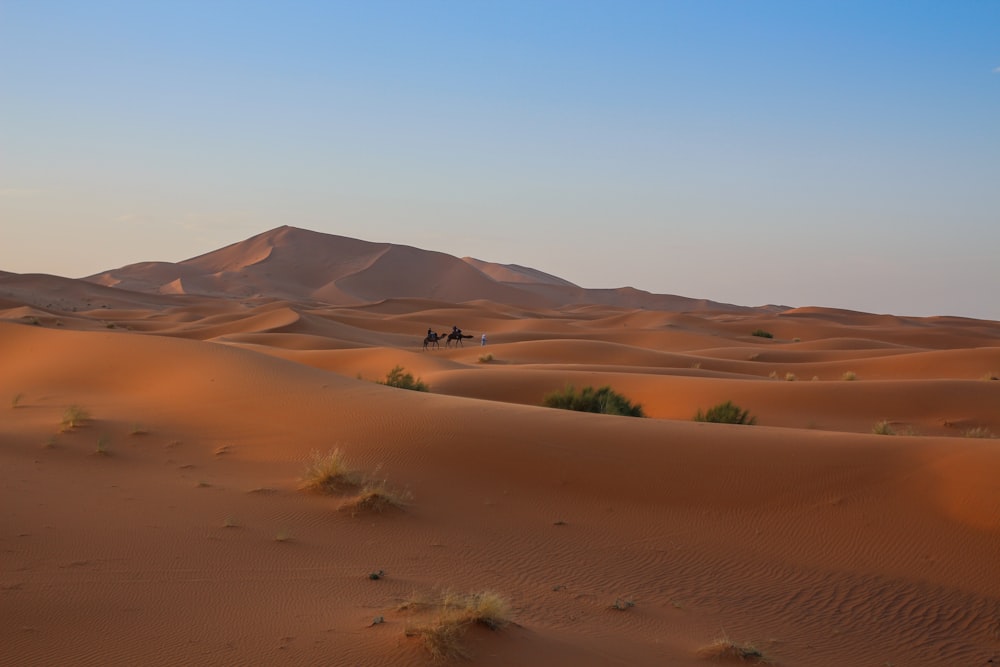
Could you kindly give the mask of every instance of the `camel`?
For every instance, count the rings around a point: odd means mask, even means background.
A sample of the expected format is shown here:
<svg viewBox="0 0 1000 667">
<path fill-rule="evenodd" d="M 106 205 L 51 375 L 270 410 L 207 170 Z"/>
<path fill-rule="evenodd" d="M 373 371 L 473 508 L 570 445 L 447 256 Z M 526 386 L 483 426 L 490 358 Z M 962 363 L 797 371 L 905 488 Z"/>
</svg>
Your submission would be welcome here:
<svg viewBox="0 0 1000 667">
<path fill-rule="evenodd" d="M 423 341 L 423 348 L 424 350 L 428 349 L 428 346 L 431 345 L 435 348 L 439 348 L 439 340 L 445 338 L 445 336 L 436 332 L 432 332 L 425 337 Z"/>
<path fill-rule="evenodd" d="M 455 341 L 458 346 L 463 346 L 463 338 L 473 338 L 473 335 L 462 334 L 458 332 L 453 332 L 447 335 L 446 347 L 450 347 L 452 341 Z"/>
</svg>

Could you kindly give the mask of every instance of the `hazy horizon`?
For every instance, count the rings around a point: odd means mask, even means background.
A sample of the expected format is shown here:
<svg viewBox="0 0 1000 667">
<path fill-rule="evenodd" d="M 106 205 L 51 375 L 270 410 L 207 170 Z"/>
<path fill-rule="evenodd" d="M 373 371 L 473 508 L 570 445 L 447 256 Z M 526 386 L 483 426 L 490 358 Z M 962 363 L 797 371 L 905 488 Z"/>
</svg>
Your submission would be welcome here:
<svg viewBox="0 0 1000 667">
<path fill-rule="evenodd" d="M 1000 248 L 1000 4 L 927 2 L 480 3 L 40 2 L 0 4 L 0 270 L 81 277 L 140 261 L 182 261 L 283 225 L 534 268 L 590 288 L 623 287 L 747 305 L 823 306 L 902 315 L 958 315 L 999 320 Z"/>
</svg>

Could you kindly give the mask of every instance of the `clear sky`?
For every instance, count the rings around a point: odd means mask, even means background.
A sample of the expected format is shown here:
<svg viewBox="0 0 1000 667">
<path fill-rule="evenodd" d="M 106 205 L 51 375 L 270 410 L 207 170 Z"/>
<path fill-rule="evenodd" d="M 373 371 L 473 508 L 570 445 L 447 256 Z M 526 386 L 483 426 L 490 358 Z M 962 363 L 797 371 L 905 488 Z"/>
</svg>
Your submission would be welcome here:
<svg viewBox="0 0 1000 667">
<path fill-rule="evenodd" d="M 80 277 L 138 261 L 186 259 L 283 224 L 537 268 L 588 287 L 626 287 L 741 304 L 817 305 L 907 315 L 951 314 L 1000 319 L 1000 1 L 793 1 L 375 0 L 329 2 L 221 0 L 0 0 L 0 270 Z"/>
</svg>

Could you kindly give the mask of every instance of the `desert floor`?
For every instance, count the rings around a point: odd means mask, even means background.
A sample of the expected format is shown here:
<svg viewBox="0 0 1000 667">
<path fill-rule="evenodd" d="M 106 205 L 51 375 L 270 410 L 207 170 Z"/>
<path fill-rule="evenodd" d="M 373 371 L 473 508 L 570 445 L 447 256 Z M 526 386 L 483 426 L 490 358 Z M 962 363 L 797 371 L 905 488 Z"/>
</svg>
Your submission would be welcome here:
<svg viewBox="0 0 1000 667">
<path fill-rule="evenodd" d="M 495 630 L 475 623 L 456 629 L 453 661 L 478 665 L 705 665 L 719 660 L 712 643 L 724 639 L 777 665 L 996 665 L 1000 655 L 1000 439 L 1000 323 L 953 318 L 908 318 L 800 308 L 779 314 L 672 313 L 593 306 L 543 311 L 482 301 L 457 304 L 404 299 L 353 307 L 310 307 L 290 302 L 133 295 L 102 303 L 66 288 L 57 306 L 0 301 L 0 502 L 0 637 L 3 665 L 425 665 L 435 660 L 416 631 L 440 620 L 439 597 L 494 592 L 510 602 L 509 624 Z M 379 512 L 352 505 L 357 488 L 324 495 L 299 489 L 311 454 L 337 450 L 357 470 L 406 502 Z M 568 384 L 609 386 L 645 407 L 646 420 L 542 408 L 543 396 Z M 730 399 L 758 418 L 755 426 L 694 423 L 695 412 Z M 454 323 L 476 337 L 460 348 L 421 349 L 425 329 L 449 330 Z M 400 390 L 375 383 L 397 364 L 430 385 L 430 393 Z M 62 423 L 72 405 L 90 416 L 73 427 Z M 883 420 L 896 435 L 872 434 Z"/>
</svg>

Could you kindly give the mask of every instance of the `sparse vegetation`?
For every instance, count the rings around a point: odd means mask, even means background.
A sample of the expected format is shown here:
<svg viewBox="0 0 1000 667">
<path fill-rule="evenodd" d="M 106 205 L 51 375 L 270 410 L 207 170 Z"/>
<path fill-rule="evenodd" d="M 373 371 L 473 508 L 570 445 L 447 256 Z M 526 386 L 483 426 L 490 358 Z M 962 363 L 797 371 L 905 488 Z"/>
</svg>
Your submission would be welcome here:
<svg viewBox="0 0 1000 667">
<path fill-rule="evenodd" d="M 985 381 L 995 381 L 1000 380 L 1000 376 L 995 373 L 991 371 L 983 375 L 981 379 Z"/>
<path fill-rule="evenodd" d="M 857 380 L 857 374 L 853 371 L 846 371 L 842 376 L 843 381 L 853 381 Z"/>
<path fill-rule="evenodd" d="M 341 451 L 336 448 L 324 454 L 315 450 L 311 453 L 299 487 L 302 490 L 326 494 L 340 493 L 353 490 L 359 486 L 363 480 L 362 475 L 348 466 Z"/>
<path fill-rule="evenodd" d="M 479 363 L 489 363 L 493 361 L 494 357 L 492 353 L 488 353 L 486 354 L 480 355 L 478 359 Z"/>
<path fill-rule="evenodd" d="M 753 336 L 771 339 L 774 337 L 772 333 L 767 331 L 759 328 L 751 332 L 752 337 Z"/>
<path fill-rule="evenodd" d="M 797 378 L 795 374 L 791 372 L 787 372 L 785 376 L 785 380 L 788 381 L 795 381 Z"/>
<path fill-rule="evenodd" d="M 700 408 L 694 417 L 694 421 L 705 422 L 734 424 L 751 425 L 756 424 L 756 417 L 751 416 L 747 410 L 743 410 L 738 406 L 729 401 L 716 405 L 703 412 Z"/>
<path fill-rule="evenodd" d="M 418 638 L 426 650 L 436 659 L 442 659 L 469 656 L 462 645 L 462 638 L 467 628 L 473 625 L 481 625 L 492 630 L 499 630 L 510 622 L 510 607 L 508 602 L 497 593 L 487 591 L 479 593 L 465 594 L 444 593 L 436 604 L 423 601 L 409 601 L 401 605 L 401 609 L 418 611 L 435 607 L 435 618 L 430 622 L 409 624 L 405 631 L 406 636 Z"/>
<path fill-rule="evenodd" d="M 97 454 L 104 456 L 110 455 L 110 438 L 106 435 L 102 435 L 98 440 L 96 451 Z"/>
<path fill-rule="evenodd" d="M 292 537 L 289 531 L 285 530 L 280 530 L 275 537 L 276 542 L 284 543 L 292 541 Z"/>
<path fill-rule="evenodd" d="M 874 425 L 872 429 L 872 434 L 883 435 L 896 435 L 896 432 L 888 420 L 881 420 Z"/>
<path fill-rule="evenodd" d="M 391 508 L 401 508 L 406 506 L 413 497 L 408 491 L 390 488 L 385 480 L 366 482 L 359 493 L 345 501 L 341 508 L 355 514 L 362 512 L 382 512 Z"/>
<path fill-rule="evenodd" d="M 644 417 L 645 415 L 640 404 L 633 405 L 627 398 L 615 392 L 608 385 L 595 390 L 592 386 L 585 387 L 578 392 L 572 385 L 567 385 L 564 389 L 546 395 L 543 400 L 543 404 L 548 407 L 586 412 L 636 417 Z"/>
<path fill-rule="evenodd" d="M 701 657 L 719 661 L 747 662 L 753 664 L 770 664 L 770 660 L 762 652 L 752 644 L 733 641 L 724 633 L 722 637 L 715 640 L 710 644 L 702 648 L 698 653 Z"/>
<path fill-rule="evenodd" d="M 19 406 L 20 402 L 23 398 L 23 393 L 18 392 L 14 395 L 11 400 L 11 408 L 16 408 Z"/>
<path fill-rule="evenodd" d="M 381 512 L 391 508 L 403 508 L 411 501 L 412 495 L 409 491 L 391 488 L 385 479 L 370 479 L 364 474 L 348 465 L 339 448 L 324 454 L 314 450 L 311 454 L 299 486 L 300 490 L 318 493 L 348 496 L 339 508 L 355 514 L 362 512 Z"/>
<path fill-rule="evenodd" d="M 973 438 L 982 438 L 988 439 L 996 437 L 991 430 L 985 427 L 974 427 L 965 430 L 962 434 L 966 437 Z"/>
<path fill-rule="evenodd" d="M 430 388 L 427 384 L 416 378 L 410 373 L 406 372 L 402 366 L 398 365 L 388 372 L 384 381 L 378 381 L 378 384 L 409 390 L 428 392 Z"/>
<path fill-rule="evenodd" d="M 78 405 L 71 405 L 65 409 L 62 420 L 63 430 L 71 430 L 81 425 L 85 422 L 90 419 L 90 415 L 85 409 Z"/>
<path fill-rule="evenodd" d="M 618 611 L 625 611 L 632 608 L 636 606 L 635 600 L 629 599 L 617 598 L 613 604 L 609 606 L 610 609 Z"/>
</svg>

